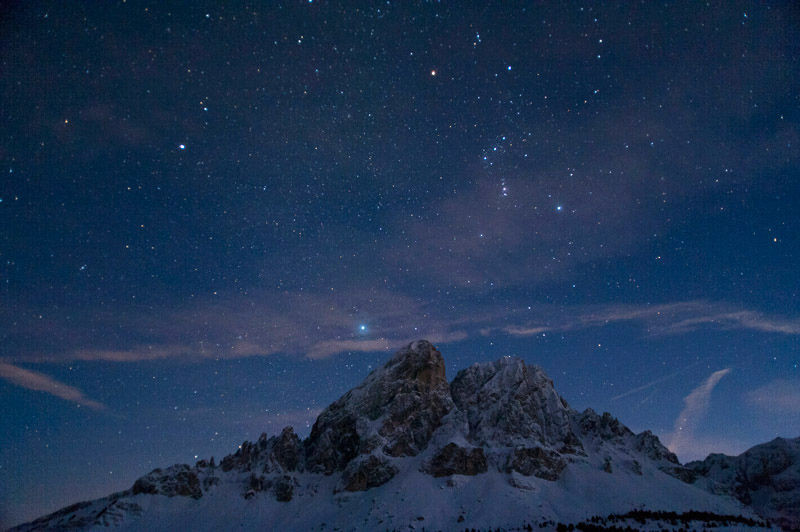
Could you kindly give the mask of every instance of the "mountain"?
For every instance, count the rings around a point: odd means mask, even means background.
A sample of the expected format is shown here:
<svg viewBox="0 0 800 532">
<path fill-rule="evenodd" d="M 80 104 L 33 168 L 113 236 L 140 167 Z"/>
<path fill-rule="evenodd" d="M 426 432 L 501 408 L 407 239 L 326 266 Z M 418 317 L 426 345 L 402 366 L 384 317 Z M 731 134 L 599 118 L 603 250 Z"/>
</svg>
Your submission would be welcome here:
<svg viewBox="0 0 800 532">
<path fill-rule="evenodd" d="M 787 529 L 800 529 L 800 438 L 791 439 L 777 438 L 772 441 L 756 446 L 735 457 L 714 453 L 702 461 L 697 461 L 686 464 L 686 468 L 694 474 L 689 481 L 709 492 L 733 497 L 754 509 L 758 514 Z"/>
<path fill-rule="evenodd" d="M 319 415 L 307 440 L 301 440 L 289 426 L 272 438 L 263 433 L 256 442 L 244 442 L 236 452 L 215 463 L 214 459 L 157 469 L 137 480 L 130 489 L 98 500 L 77 504 L 13 529 L 17 531 L 113 529 L 118 530 L 309 530 L 453 530 L 519 527 L 532 522 L 578 521 L 596 515 L 621 514 L 634 510 L 702 511 L 754 517 L 734 485 L 741 478 L 752 479 L 745 489 L 753 502 L 761 496 L 759 476 L 735 477 L 730 484 L 714 465 L 690 464 L 684 468 L 650 431 L 635 434 L 608 413 L 577 412 L 559 395 L 542 369 L 513 357 L 465 368 L 448 383 L 441 353 L 426 340 L 409 344 Z"/>
</svg>

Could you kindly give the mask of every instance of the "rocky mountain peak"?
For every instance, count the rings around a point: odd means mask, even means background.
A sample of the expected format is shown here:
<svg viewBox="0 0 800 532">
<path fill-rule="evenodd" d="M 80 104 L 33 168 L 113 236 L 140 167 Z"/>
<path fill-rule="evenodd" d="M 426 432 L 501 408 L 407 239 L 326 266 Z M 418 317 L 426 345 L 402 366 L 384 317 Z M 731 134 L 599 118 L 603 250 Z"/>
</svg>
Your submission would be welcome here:
<svg viewBox="0 0 800 532">
<path fill-rule="evenodd" d="M 382 369 L 389 374 L 386 380 L 395 381 L 414 381 L 420 390 L 432 390 L 447 384 L 444 361 L 440 352 L 427 340 L 421 340 L 412 343 L 396 352 Z"/>
<path fill-rule="evenodd" d="M 396 353 L 385 365 L 372 372 L 360 385 L 347 393 L 322 412 L 313 426 L 307 448 L 307 462 L 311 470 L 329 473 L 344 469 L 351 460 L 360 455 L 375 454 L 378 461 L 382 460 L 381 455 L 393 457 L 417 455 L 426 448 L 433 432 L 439 427 L 441 420 L 453 407 L 441 353 L 429 342 L 422 340 L 410 344 Z"/>
<path fill-rule="evenodd" d="M 539 366 L 525 364 L 521 359 L 514 357 L 505 357 L 497 361 L 474 365 L 458 373 L 450 386 L 454 404 L 467 415 L 469 426 L 468 441 L 481 445 L 562 447 L 565 442 L 576 441 L 571 429 L 570 416 L 572 411 L 567 403 L 556 392 L 551 381 Z"/>
</svg>

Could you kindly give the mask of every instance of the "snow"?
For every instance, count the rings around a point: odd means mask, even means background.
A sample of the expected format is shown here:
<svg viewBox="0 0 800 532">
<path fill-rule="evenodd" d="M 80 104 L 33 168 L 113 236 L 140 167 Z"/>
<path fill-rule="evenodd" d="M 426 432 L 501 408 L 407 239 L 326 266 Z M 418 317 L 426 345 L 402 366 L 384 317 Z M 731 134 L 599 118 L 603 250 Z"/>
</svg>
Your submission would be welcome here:
<svg viewBox="0 0 800 532">
<path fill-rule="evenodd" d="M 474 528 L 518 527 L 526 522 L 553 521 L 574 522 L 596 515 L 623 513 L 635 508 L 681 511 L 700 509 L 726 514 L 751 514 L 739 504 L 729 499 L 717 497 L 685 484 L 653 468 L 645 468 L 642 476 L 631 473 L 609 474 L 590 462 L 572 464 L 556 482 L 494 471 L 473 477 L 434 478 L 418 472 L 419 457 L 399 459 L 401 473 L 383 486 L 363 492 L 333 494 L 336 475 L 325 477 L 308 473 L 296 475 L 300 486 L 295 497 L 287 503 L 279 503 L 264 492 L 246 501 L 230 482 L 217 487 L 198 499 L 141 494 L 116 500 L 141 506 L 141 515 L 128 514 L 112 525 L 119 531 L 226 530 L 325 530 L 362 531 L 390 529 L 408 529 L 409 525 L 424 525 L 426 529 L 453 530 L 459 528 L 459 517 Z M 510 484 L 512 478 L 528 488 L 523 490 Z M 100 524 L 87 530 L 109 529 Z M 622 461 L 622 452 L 611 457 Z"/>
</svg>

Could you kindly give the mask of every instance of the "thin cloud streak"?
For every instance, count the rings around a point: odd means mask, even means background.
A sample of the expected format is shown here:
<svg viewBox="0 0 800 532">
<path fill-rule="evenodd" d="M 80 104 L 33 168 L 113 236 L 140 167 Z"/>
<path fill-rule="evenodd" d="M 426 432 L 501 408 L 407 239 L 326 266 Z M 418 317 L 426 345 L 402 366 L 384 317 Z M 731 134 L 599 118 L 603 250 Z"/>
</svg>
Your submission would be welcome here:
<svg viewBox="0 0 800 532">
<path fill-rule="evenodd" d="M 104 404 L 85 397 L 82 392 L 78 389 L 60 382 L 44 374 L 29 370 L 10 364 L 4 362 L 0 362 L 0 377 L 16 385 L 32 390 L 44 392 L 70 402 L 96 410 L 106 410 L 107 408 Z"/>
<path fill-rule="evenodd" d="M 409 337 L 401 339 L 388 339 L 384 338 L 371 340 L 333 340 L 320 342 L 312 346 L 307 356 L 312 359 L 321 359 L 344 352 L 362 352 L 393 351 L 422 337 L 435 344 L 446 344 L 461 341 L 468 337 L 467 333 L 462 331 L 456 331 L 451 333 L 441 334 L 422 334 L 415 337 Z"/>
<path fill-rule="evenodd" d="M 533 336 L 546 332 L 552 331 L 554 328 L 545 326 L 535 327 L 526 327 L 511 326 L 501 329 L 509 335 L 522 337 Z M 484 336 L 488 335 L 488 330 L 484 330 L 485 333 Z"/>
<path fill-rule="evenodd" d="M 800 320 L 790 320 L 770 319 L 754 312 L 753 311 L 722 312 L 705 316 L 701 316 L 684 320 L 672 324 L 663 332 L 667 334 L 676 334 L 693 330 L 705 325 L 714 325 L 723 329 L 748 329 L 771 333 L 779 333 L 789 335 L 800 335 Z"/>
<path fill-rule="evenodd" d="M 790 335 L 800 335 L 800 320 L 773 318 L 750 310 L 733 310 L 724 304 L 701 301 L 687 301 L 655 305 L 640 305 L 590 306 L 577 308 L 572 314 L 561 312 L 561 317 L 542 323 L 543 320 L 505 326 L 499 329 L 513 336 L 531 336 L 545 332 L 556 331 L 561 332 L 599 327 L 626 322 L 639 322 L 648 336 L 675 335 L 689 333 L 704 327 L 712 327 L 724 330 L 753 330 L 766 333 L 776 333 Z M 486 328 L 483 334 L 487 334 L 490 329 Z"/>
</svg>

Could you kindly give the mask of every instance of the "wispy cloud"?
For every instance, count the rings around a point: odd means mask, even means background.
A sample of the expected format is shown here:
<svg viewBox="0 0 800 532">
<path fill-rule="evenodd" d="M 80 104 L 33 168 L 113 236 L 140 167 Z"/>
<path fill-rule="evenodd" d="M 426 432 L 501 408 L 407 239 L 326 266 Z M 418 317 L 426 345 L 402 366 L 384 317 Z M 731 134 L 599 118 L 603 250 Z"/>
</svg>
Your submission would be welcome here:
<svg viewBox="0 0 800 532">
<path fill-rule="evenodd" d="M 746 398 L 748 403 L 770 413 L 777 414 L 800 414 L 800 380 L 781 379 L 777 379 L 765 385 L 747 393 Z"/>
<path fill-rule="evenodd" d="M 450 333 L 437 333 L 421 334 L 411 337 L 389 339 L 385 338 L 375 339 L 341 340 L 328 340 L 316 343 L 308 350 L 307 357 L 314 359 L 319 359 L 345 352 L 370 352 L 395 350 L 411 342 L 423 337 L 435 344 L 440 344 L 456 342 L 469 337 L 465 331 L 455 331 Z"/>
<path fill-rule="evenodd" d="M 238 358 L 281 354 L 321 359 L 344 352 L 392 350 L 421 337 L 441 344 L 494 335 L 529 337 L 552 332 L 570 332 L 630 322 L 640 328 L 643 337 L 689 334 L 699 329 L 749 330 L 767 334 L 800 335 L 800 320 L 775 317 L 721 303 L 702 301 L 682 301 L 653 305 L 578 305 L 571 307 L 543 304 L 512 308 L 477 296 L 468 300 L 438 295 L 424 302 L 385 287 L 317 293 L 266 292 L 216 298 L 160 308 L 128 307 L 114 311 L 89 311 L 84 315 L 42 312 L 0 317 L 14 324 L 0 338 L 9 349 L 2 359 L 9 363 L 51 362 L 60 363 L 76 360 L 110 361 L 119 363 L 173 359 L 193 360 Z"/>
<path fill-rule="evenodd" d="M 22 368 L 8 363 L 0 362 L 0 377 L 16 385 L 33 390 L 44 392 L 79 405 L 88 407 L 97 410 L 105 410 L 106 406 L 101 403 L 85 397 L 82 392 L 78 389 L 60 382 L 44 374 Z"/>
<path fill-rule="evenodd" d="M 529 336 L 554 331 L 563 331 L 587 329 L 627 322 L 640 323 L 645 334 L 651 336 L 675 335 L 688 333 L 706 327 L 728 330 L 752 330 L 760 332 L 793 335 L 800 335 L 800 319 L 789 319 L 772 317 L 753 311 L 742 309 L 733 309 L 727 304 L 702 301 L 685 301 L 654 305 L 609 305 L 585 306 L 568 309 L 559 308 L 557 314 L 544 308 L 537 308 L 537 319 L 500 327 L 502 331 L 514 336 Z M 492 329 L 486 328 L 483 334 L 488 334 Z"/>
<path fill-rule="evenodd" d="M 189 306 L 164 307 L 160 309 L 129 307 L 119 312 L 94 312 L 79 318 L 44 312 L 14 318 L 15 326 L 1 339 L 16 348 L 4 360 L 11 363 L 60 363 L 76 360 L 104 361 L 121 363 L 173 359 L 193 360 L 238 358 L 281 354 L 319 359 L 349 351 L 380 351 L 399 348 L 404 344 L 423 337 L 439 343 L 455 342 L 468 337 L 459 324 L 464 316 L 438 311 L 435 303 L 425 302 L 386 290 L 361 289 L 331 293 L 309 293 L 269 292 L 194 302 Z"/>
<path fill-rule="evenodd" d="M 390 342 L 384 338 L 371 340 L 328 340 L 316 343 L 310 349 L 308 353 L 309 358 L 316 359 L 324 358 L 338 353 L 358 351 L 359 352 L 367 352 L 384 351 L 390 349 Z"/>
<path fill-rule="evenodd" d="M 501 329 L 509 335 L 522 337 L 533 336 L 553 330 L 553 327 L 543 326 L 508 326 Z M 483 335 L 487 335 L 491 333 L 491 329 L 483 329 L 482 331 Z"/>
<path fill-rule="evenodd" d="M 724 311 L 712 312 L 706 315 L 700 315 L 672 323 L 660 332 L 667 334 L 677 334 L 694 330 L 702 326 L 714 326 L 724 329 L 747 329 L 770 333 L 777 333 L 791 335 L 800 335 L 800 320 L 790 320 L 770 318 L 752 311 L 742 310 L 726 312 Z"/>
<path fill-rule="evenodd" d="M 673 433 L 666 438 L 668 448 L 683 458 L 699 458 L 708 452 L 707 448 L 698 437 L 697 430 L 709 408 L 711 393 L 723 377 L 730 372 L 732 368 L 727 368 L 716 371 L 711 375 L 700 385 L 684 398 L 684 407 L 675 422 Z"/>
</svg>

